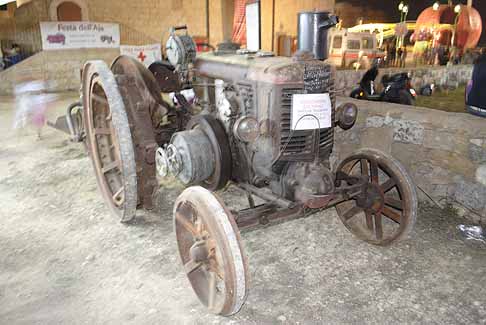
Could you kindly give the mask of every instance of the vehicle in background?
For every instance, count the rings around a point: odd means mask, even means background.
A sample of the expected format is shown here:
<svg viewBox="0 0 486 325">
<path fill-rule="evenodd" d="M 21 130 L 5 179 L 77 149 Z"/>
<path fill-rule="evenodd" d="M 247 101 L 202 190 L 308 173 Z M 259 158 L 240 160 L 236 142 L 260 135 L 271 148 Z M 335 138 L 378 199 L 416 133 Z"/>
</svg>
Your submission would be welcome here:
<svg viewBox="0 0 486 325">
<path fill-rule="evenodd" d="M 100 38 L 101 42 L 111 44 L 115 43 L 114 39 L 113 41 L 113 36 L 107 35 L 102 35 Z"/>
<path fill-rule="evenodd" d="M 386 53 L 378 48 L 378 42 L 376 37 L 374 34 L 366 32 L 349 32 L 345 29 L 332 29 L 329 34 L 329 57 L 328 59 L 331 64 L 345 68 L 352 68 L 356 69 L 365 68 L 369 68 L 375 60 L 380 59 L 382 62 Z"/>
<path fill-rule="evenodd" d="M 56 43 L 65 45 L 65 42 L 66 38 L 64 34 L 58 33 L 53 35 L 48 35 L 47 40 L 50 44 Z"/>
<path fill-rule="evenodd" d="M 411 84 L 411 79 L 408 73 L 400 73 L 389 76 L 386 75 L 382 77 L 381 83 L 383 88 L 381 92 L 375 91 L 374 82 L 378 74 L 378 70 L 377 66 L 374 66 L 366 72 L 359 84 L 359 87 L 351 92 L 350 97 L 357 99 L 388 102 L 414 106 L 415 104 L 417 94 Z"/>
</svg>

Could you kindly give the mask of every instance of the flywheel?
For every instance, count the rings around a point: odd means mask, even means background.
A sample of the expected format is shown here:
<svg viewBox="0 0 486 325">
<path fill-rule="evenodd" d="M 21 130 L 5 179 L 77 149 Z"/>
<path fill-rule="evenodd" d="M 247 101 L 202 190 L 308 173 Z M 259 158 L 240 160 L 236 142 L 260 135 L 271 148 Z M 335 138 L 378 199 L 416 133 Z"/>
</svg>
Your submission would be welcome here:
<svg viewBox="0 0 486 325">
<path fill-rule="evenodd" d="M 230 179 L 232 167 L 232 159 L 231 150 L 227 135 L 220 121 L 208 114 L 194 116 L 185 127 L 189 130 L 198 128 L 201 129 L 208 138 L 211 143 L 212 148 L 215 155 L 215 169 L 211 177 L 200 184 L 202 186 L 212 191 L 216 191 L 224 188 Z"/>
</svg>

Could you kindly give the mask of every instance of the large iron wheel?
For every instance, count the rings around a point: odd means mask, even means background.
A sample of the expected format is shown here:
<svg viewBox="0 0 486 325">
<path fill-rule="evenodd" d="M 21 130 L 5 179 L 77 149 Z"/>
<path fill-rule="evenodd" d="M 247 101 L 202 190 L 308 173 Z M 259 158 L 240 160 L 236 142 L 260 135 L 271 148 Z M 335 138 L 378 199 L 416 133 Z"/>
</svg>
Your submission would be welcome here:
<svg viewBox="0 0 486 325">
<path fill-rule="evenodd" d="M 336 206 L 338 214 L 344 224 L 354 235 L 363 240 L 376 245 L 388 245 L 393 242 L 407 237 L 415 224 L 417 209 L 417 196 L 412 180 L 402 165 L 396 160 L 377 150 L 365 149 L 345 159 L 338 167 L 338 171 L 342 171 L 349 175 L 364 177 L 369 181 L 362 193 L 351 200 L 342 203 Z"/>
<path fill-rule="evenodd" d="M 130 57 L 121 55 L 112 62 L 111 69 L 115 76 L 119 91 L 122 96 L 130 126 L 131 135 L 134 148 L 136 169 L 137 173 L 138 201 L 137 207 L 151 210 L 154 206 L 153 201 L 153 196 L 158 187 L 158 183 L 156 179 L 155 160 L 155 155 L 158 145 L 156 141 L 156 133 L 155 128 L 168 113 L 161 96 L 160 90 L 150 71 L 138 61 Z"/>
<path fill-rule="evenodd" d="M 246 299 L 248 282 L 248 271 L 246 258 L 243 252 L 239 232 L 233 217 L 218 197 L 203 187 L 194 186 L 187 189 L 177 198 L 174 209 L 174 224 L 180 256 L 186 273 L 192 287 L 202 304 L 206 306 L 211 313 L 228 316 L 238 312 Z"/>
<path fill-rule="evenodd" d="M 83 72 L 83 93 L 84 121 L 86 130 L 86 145 L 93 164 L 99 188 L 111 212 L 123 222 L 127 222 L 134 218 L 137 205 L 137 180 L 132 138 L 123 100 L 114 77 L 107 64 L 102 61 L 91 61 L 85 64 Z"/>
</svg>

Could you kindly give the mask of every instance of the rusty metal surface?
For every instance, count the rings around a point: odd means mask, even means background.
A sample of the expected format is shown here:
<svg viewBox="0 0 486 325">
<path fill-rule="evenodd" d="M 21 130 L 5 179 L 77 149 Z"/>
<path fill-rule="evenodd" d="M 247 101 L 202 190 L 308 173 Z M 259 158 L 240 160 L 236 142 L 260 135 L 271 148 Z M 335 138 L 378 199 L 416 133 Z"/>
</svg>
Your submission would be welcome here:
<svg viewBox="0 0 486 325">
<path fill-rule="evenodd" d="M 161 61 L 156 61 L 149 66 L 150 71 L 153 75 L 161 91 L 165 93 L 180 91 L 181 87 L 180 77 L 177 71 L 175 71 L 174 67 L 167 62 Z"/>
<path fill-rule="evenodd" d="M 111 212 L 123 222 L 128 222 L 134 218 L 137 204 L 137 187 L 136 170 L 132 139 L 125 107 L 114 76 L 104 61 L 90 61 L 85 66 L 83 72 L 83 91 L 84 123 L 86 127 L 86 146 L 92 162 L 99 188 Z"/>
<path fill-rule="evenodd" d="M 47 125 L 48 125 L 62 132 L 66 133 L 71 136 L 71 141 L 76 142 L 83 142 L 85 135 L 82 114 L 83 107 L 81 101 L 76 102 L 72 103 L 68 106 L 66 111 L 66 115 L 58 117 L 54 123 L 47 121 Z"/>
<path fill-rule="evenodd" d="M 253 209 L 243 210 L 236 213 L 236 220 L 238 227 L 242 230 L 253 230 L 260 227 L 274 225 L 296 219 L 302 218 L 308 216 L 304 213 L 305 209 L 301 206 L 296 206 L 292 208 L 284 209 L 276 209 L 264 205 Z"/>
<path fill-rule="evenodd" d="M 238 229 L 231 213 L 219 199 L 212 193 L 200 187 L 192 187 L 184 191 L 175 202 L 174 215 L 174 224 L 180 256 L 189 281 L 200 301 L 213 313 L 228 316 L 233 314 L 239 310 L 246 299 L 248 280 L 248 268 L 246 258 L 243 252 Z"/>
<path fill-rule="evenodd" d="M 210 115 L 199 115 L 190 120 L 187 125 L 187 129 L 200 128 L 206 135 L 211 143 L 215 157 L 213 174 L 207 179 L 200 184 L 210 190 L 214 191 L 224 188 L 230 179 L 232 170 L 232 161 L 231 148 L 229 142 L 229 138 L 220 122 Z"/>
<path fill-rule="evenodd" d="M 417 200 L 416 193 L 410 178 L 398 161 L 375 150 L 365 150 L 351 156 L 343 161 L 338 168 L 338 172 L 362 176 L 368 180 L 359 193 L 354 198 L 339 204 L 336 207 L 339 216 L 346 227 L 359 238 L 373 244 L 382 245 L 388 245 L 402 238 L 406 237 L 413 227 L 416 218 Z"/>
<path fill-rule="evenodd" d="M 115 75 L 117 84 L 124 101 L 130 125 L 134 146 L 137 169 L 138 201 L 138 205 L 146 209 L 153 209 L 153 195 L 158 185 L 156 178 L 155 161 L 155 152 L 158 147 L 155 135 L 155 131 L 153 117 L 157 115 L 156 120 L 161 116 L 167 115 L 168 110 L 163 103 L 157 83 L 152 75 L 141 63 L 127 56 L 120 56 L 112 64 L 111 69 Z"/>
<path fill-rule="evenodd" d="M 377 151 L 369 150 L 360 151 L 344 160 L 335 171 L 331 171 L 330 157 L 333 149 L 335 120 L 334 70 L 328 63 L 310 59 L 304 55 L 289 58 L 220 53 L 199 55 L 194 64 L 175 68 L 164 62 L 157 62 L 148 69 L 136 60 L 126 56 L 117 57 L 108 71 L 86 70 L 83 74 L 83 103 L 88 147 L 102 192 L 112 211 L 125 221 L 134 217 L 137 208 L 153 209 L 153 195 L 158 185 L 156 174 L 156 152 L 161 173 L 165 178 L 170 170 L 186 185 L 192 185 L 177 198 L 174 209 L 174 224 L 180 256 L 188 278 L 199 299 L 211 312 L 227 316 L 238 312 L 247 297 L 248 267 L 240 241 L 239 230 L 271 225 L 311 215 L 321 210 L 335 206 L 344 225 L 359 238 L 376 245 L 387 245 L 407 236 L 416 221 L 417 197 L 410 177 L 397 161 Z M 332 127 L 296 130 L 292 126 L 294 94 L 330 94 Z M 210 191 L 222 190 L 231 181 L 248 197 L 249 208 L 230 212 L 219 198 Z M 160 92 L 171 92 L 171 104 L 164 101 Z M 124 123 L 111 118 L 113 112 L 125 118 Z M 265 203 L 256 206 L 253 196 L 261 198 Z M 240 121 L 253 121 L 241 125 Z"/>
</svg>

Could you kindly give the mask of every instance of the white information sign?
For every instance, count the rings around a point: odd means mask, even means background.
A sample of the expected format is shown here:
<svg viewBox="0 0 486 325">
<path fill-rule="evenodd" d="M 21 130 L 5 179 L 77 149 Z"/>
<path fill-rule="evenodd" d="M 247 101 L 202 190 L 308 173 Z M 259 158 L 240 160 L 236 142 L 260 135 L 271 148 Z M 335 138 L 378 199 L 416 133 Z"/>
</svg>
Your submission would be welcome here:
<svg viewBox="0 0 486 325">
<path fill-rule="evenodd" d="M 153 44 L 149 45 L 135 46 L 124 45 L 120 46 L 120 54 L 125 55 L 132 57 L 136 59 L 142 63 L 147 67 L 154 62 L 162 60 L 161 45 L 159 44 Z"/>
<path fill-rule="evenodd" d="M 260 43 L 260 5 L 259 1 L 254 3 L 246 4 L 246 23 L 247 49 L 253 51 L 259 51 L 261 48 Z"/>
<path fill-rule="evenodd" d="M 311 130 L 321 128 L 330 128 L 332 125 L 332 106 L 330 96 L 328 93 L 323 93 L 319 94 L 294 94 L 292 97 L 291 130 Z"/>
<path fill-rule="evenodd" d="M 43 50 L 75 49 L 84 48 L 118 48 L 120 45 L 120 33 L 118 24 L 89 22 L 40 22 L 42 42 Z"/>
</svg>

